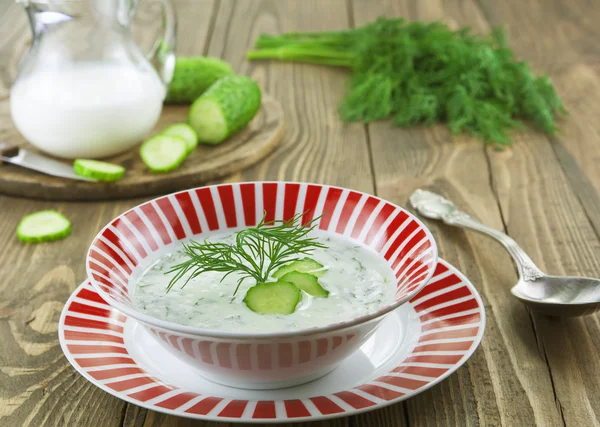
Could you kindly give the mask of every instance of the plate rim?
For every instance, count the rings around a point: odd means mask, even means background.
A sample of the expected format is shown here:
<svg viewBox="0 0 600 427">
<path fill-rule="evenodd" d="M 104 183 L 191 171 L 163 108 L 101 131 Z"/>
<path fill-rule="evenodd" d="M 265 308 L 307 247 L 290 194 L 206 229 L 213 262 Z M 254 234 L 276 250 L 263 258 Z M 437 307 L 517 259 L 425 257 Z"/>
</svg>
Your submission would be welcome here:
<svg viewBox="0 0 600 427">
<path fill-rule="evenodd" d="M 59 319 L 57 332 L 61 349 L 70 364 L 78 373 L 95 386 L 115 397 L 128 403 L 153 411 L 185 418 L 210 421 L 236 423 L 259 424 L 291 423 L 300 422 L 319 421 L 357 415 L 376 410 L 401 402 L 422 393 L 443 381 L 462 367 L 480 346 L 485 330 L 487 318 L 484 304 L 480 294 L 470 280 L 457 268 L 449 262 L 439 258 L 437 263 L 445 266 L 460 278 L 462 283 L 468 287 L 476 301 L 480 312 L 479 329 L 477 335 L 473 337 L 473 343 L 463 356 L 445 372 L 425 385 L 409 393 L 384 401 L 380 398 L 381 402 L 376 401 L 374 405 L 361 408 L 354 408 L 331 414 L 312 414 L 302 417 L 278 417 L 277 415 L 273 418 L 241 418 L 212 415 L 196 414 L 162 407 L 137 400 L 130 397 L 125 393 L 114 390 L 103 383 L 100 383 L 75 362 L 73 355 L 68 349 L 64 335 L 64 322 L 68 312 L 70 304 L 75 297 L 78 290 L 90 281 L 86 279 L 75 288 L 65 303 Z M 109 306 L 111 310 L 119 312 L 116 308 Z M 134 358 L 137 367 L 141 367 Z M 92 286 L 94 292 L 101 296 Z M 350 391 L 357 387 L 351 389 L 339 391 Z M 410 305 L 410 300 L 405 303 Z M 125 313 L 120 314 L 127 317 Z M 273 402 L 283 402 L 283 400 L 277 401 Z M 375 380 L 370 380 L 367 384 Z"/>
</svg>

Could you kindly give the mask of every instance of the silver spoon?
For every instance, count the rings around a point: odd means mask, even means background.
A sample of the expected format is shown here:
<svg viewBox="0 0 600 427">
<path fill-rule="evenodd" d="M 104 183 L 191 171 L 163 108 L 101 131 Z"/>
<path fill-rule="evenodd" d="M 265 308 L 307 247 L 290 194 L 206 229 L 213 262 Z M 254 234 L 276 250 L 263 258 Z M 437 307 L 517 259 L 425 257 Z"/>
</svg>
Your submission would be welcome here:
<svg viewBox="0 0 600 427">
<path fill-rule="evenodd" d="M 549 276 L 543 273 L 513 239 L 505 234 L 480 223 L 465 213 L 458 210 L 453 203 L 439 195 L 425 190 L 417 190 L 410 198 L 410 203 L 420 214 L 428 218 L 440 220 L 449 225 L 471 229 L 495 238 L 506 248 L 516 263 L 519 275 L 519 281 L 511 290 L 512 294 L 518 298 L 532 309 L 547 315 L 568 317 L 579 316 L 594 313 L 600 309 L 600 280 L 591 278 Z"/>
</svg>

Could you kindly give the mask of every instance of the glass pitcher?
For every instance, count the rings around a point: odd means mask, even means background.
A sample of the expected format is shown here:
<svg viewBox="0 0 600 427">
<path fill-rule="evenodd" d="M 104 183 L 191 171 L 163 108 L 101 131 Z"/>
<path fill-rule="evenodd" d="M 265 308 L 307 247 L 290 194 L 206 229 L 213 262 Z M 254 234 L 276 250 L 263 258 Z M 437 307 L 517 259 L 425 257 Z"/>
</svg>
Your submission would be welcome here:
<svg viewBox="0 0 600 427">
<path fill-rule="evenodd" d="M 161 0 L 163 16 L 163 35 L 158 39 L 149 55 L 144 55 L 132 37 L 131 24 L 138 0 L 18 0 L 25 6 L 33 34 L 31 47 L 22 60 L 17 77 L 11 90 L 11 114 L 16 127 L 29 142 L 44 152 L 63 158 L 101 158 L 127 150 L 146 137 L 158 120 L 167 88 L 172 76 L 175 60 L 176 21 L 174 9 L 170 0 Z"/>
</svg>

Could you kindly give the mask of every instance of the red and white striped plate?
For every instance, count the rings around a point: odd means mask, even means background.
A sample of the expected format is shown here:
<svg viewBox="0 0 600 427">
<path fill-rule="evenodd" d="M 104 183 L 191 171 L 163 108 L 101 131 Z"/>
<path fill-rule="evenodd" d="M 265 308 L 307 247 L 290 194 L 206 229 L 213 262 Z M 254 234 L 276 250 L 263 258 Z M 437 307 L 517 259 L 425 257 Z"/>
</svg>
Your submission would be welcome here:
<svg viewBox="0 0 600 427">
<path fill-rule="evenodd" d="M 144 327 L 109 306 L 87 282 L 83 283 L 67 301 L 59 323 L 59 338 L 63 351 L 74 368 L 96 386 L 121 399 L 152 410 L 185 417 L 215 421 L 267 423 L 317 420 L 351 415 L 379 408 L 411 397 L 433 386 L 458 369 L 473 353 L 481 341 L 485 323 L 484 306 L 475 288 L 461 273 L 445 261 L 440 260 L 433 278 L 416 296 L 389 315 L 364 345 L 331 373 L 315 381 L 299 386 L 276 390 L 245 390 L 227 387 L 206 380 L 184 362 L 172 356 Z"/>
</svg>

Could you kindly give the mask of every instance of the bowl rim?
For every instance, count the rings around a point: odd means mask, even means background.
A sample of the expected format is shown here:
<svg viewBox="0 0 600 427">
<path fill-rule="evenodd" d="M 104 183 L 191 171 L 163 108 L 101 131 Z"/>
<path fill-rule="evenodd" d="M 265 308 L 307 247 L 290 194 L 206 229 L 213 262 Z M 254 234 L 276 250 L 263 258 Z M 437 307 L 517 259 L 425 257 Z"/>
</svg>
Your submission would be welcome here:
<svg viewBox="0 0 600 427">
<path fill-rule="evenodd" d="M 413 214 L 404 208 L 378 196 L 349 188 L 319 183 L 295 181 L 284 181 L 268 180 L 266 181 L 245 181 L 215 184 L 206 186 L 194 187 L 156 197 L 138 204 L 118 215 L 107 223 L 95 236 L 89 246 L 86 256 L 86 271 L 89 281 L 102 298 L 112 307 L 141 323 L 165 330 L 182 334 L 205 337 L 228 339 L 255 339 L 299 337 L 331 332 L 363 324 L 384 316 L 404 304 L 417 294 L 431 279 L 435 272 L 438 262 L 438 247 L 433 235 L 426 225 Z M 158 199 L 203 188 L 216 188 L 223 185 L 266 184 L 287 184 L 316 185 L 322 187 L 339 189 L 343 191 L 353 191 L 364 196 L 373 197 L 378 200 L 387 203 L 404 212 L 422 228 L 431 243 L 432 256 L 431 267 L 426 276 L 416 288 L 402 298 L 373 312 L 362 315 L 343 322 L 334 323 L 316 327 L 299 329 L 290 331 L 262 332 L 234 332 L 200 328 L 176 323 L 159 319 L 132 309 L 114 299 L 106 292 L 101 287 L 92 276 L 90 268 L 91 251 L 95 244 L 116 219 L 123 216 L 144 204 L 153 202 Z"/>
</svg>

